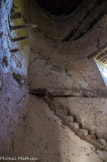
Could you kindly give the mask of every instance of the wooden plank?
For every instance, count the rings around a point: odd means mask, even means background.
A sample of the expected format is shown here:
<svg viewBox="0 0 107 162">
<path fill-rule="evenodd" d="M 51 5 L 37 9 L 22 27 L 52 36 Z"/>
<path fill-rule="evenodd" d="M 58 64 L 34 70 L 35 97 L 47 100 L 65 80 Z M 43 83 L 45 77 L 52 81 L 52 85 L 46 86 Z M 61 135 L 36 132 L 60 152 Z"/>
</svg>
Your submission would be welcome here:
<svg viewBox="0 0 107 162">
<path fill-rule="evenodd" d="M 15 38 L 11 38 L 11 41 L 14 42 L 15 42 L 28 39 L 31 37 L 29 36 L 22 36 L 24 37 Z"/>
<path fill-rule="evenodd" d="M 14 30 L 26 28 L 36 28 L 36 25 L 34 24 L 25 24 L 23 25 L 11 26 L 10 25 L 10 30 Z"/>
<path fill-rule="evenodd" d="M 64 90 L 55 90 L 39 89 L 31 89 L 30 87 L 29 92 L 29 93 L 35 95 L 39 97 L 45 97 L 43 96 L 47 95 L 51 97 L 79 97 L 90 98 L 103 97 L 107 97 L 107 91 L 105 90 L 90 90 L 80 89 Z"/>
</svg>

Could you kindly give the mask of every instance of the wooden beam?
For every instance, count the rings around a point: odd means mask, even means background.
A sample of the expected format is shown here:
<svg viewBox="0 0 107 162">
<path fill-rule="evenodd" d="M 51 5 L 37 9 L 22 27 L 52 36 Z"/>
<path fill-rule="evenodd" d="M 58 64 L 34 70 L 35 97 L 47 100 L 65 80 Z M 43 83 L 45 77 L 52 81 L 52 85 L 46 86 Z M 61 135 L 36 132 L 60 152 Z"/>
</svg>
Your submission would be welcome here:
<svg viewBox="0 0 107 162">
<path fill-rule="evenodd" d="M 11 41 L 14 42 L 21 41 L 22 40 L 29 39 L 31 37 L 29 36 L 22 36 L 24 37 L 15 38 L 11 38 Z"/>
<path fill-rule="evenodd" d="M 14 30 L 26 28 L 36 28 L 36 25 L 32 24 L 23 24 L 25 25 L 12 26 L 10 26 L 10 30 Z"/>
<path fill-rule="evenodd" d="M 99 60 L 105 57 L 106 55 L 107 57 L 107 51 L 103 53 L 102 53 L 97 57 L 95 58 Z"/>
<path fill-rule="evenodd" d="M 47 89 L 40 89 L 42 88 L 38 89 L 31 89 L 30 87 L 29 92 L 29 93 L 37 96 L 38 97 L 44 97 L 46 95 L 47 91 Z"/>
<path fill-rule="evenodd" d="M 107 60 L 107 55 L 106 53 L 106 57 L 100 59 L 99 61 L 104 62 Z"/>
<path fill-rule="evenodd" d="M 39 89 L 31 89 L 30 87 L 29 92 L 29 93 L 35 95 L 39 97 L 43 97 L 47 95 L 51 97 L 79 97 L 90 98 L 103 97 L 107 97 L 107 91 L 105 90 L 90 90 L 80 89 L 64 90 L 55 90 Z"/>
</svg>

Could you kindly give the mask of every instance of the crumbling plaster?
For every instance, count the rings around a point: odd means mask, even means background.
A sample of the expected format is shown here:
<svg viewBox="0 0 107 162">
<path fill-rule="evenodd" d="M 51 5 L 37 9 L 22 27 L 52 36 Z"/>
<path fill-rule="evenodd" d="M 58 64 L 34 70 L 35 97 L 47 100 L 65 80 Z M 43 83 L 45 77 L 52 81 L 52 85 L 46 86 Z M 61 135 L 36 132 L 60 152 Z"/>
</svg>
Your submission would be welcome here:
<svg viewBox="0 0 107 162">
<path fill-rule="evenodd" d="M 63 33 L 67 31 L 68 24 L 66 26 L 66 20 L 70 27 L 73 17 L 71 17 L 69 21 L 66 19 L 64 23 L 59 20 L 55 24 L 56 18 L 50 20 L 51 18 L 48 13 L 44 13 L 43 9 L 41 10 L 37 4 L 34 11 L 32 13 L 30 7 L 32 8 L 33 3 L 29 5 L 29 9 L 27 8 L 27 15 L 28 13 L 27 21 L 30 22 L 36 23 L 38 28 L 34 31 L 31 31 L 32 38 L 31 40 L 30 61 L 28 71 L 28 85 L 32 88 L 60 89 L 85 89 L 89 89 L 93 90 L 98 89 L 102 89 L 106 90 L 106 87 L 101 76 L 93 59 L 88 59 L 89 52 L 94 52 L 95 48 L 97 48 L 97 40 L 100 39 L 100 45 L 106 43 L 105 35 L 107 35 L 106 28 L 106 15 L 96 24 L 92 30 L 87 33 L 84 37 L 77 41 L 73 42 L 72 41 L 63 43 L 58 39 L 55 40 L 56 36 L 62 37 L 64 36 L 59 30 L 63 31 Z M 54 101 L 58 102 L 61 106 L 65 105 L 65 109 L 71 110 L 72 114 L 76 116 L 79 122 L 86 128 L 93 131 L 100 137 L 107 138 L 107 109 L 106 111 L 107 102 L 106 98 L 102 98 L 98 97 L 99 98 L 91 98 L 93 99 L 85 98 L 54 98 Z M 25 4 L 25 8 L 27 7 Z M 51 34 L 51 39 L 50 37 Z"/>
<path fill-rule="evenodd" d="M 8 17 L 10 13 L 12 2 L 7 0 L 3 1 L 0 9 L 1 13 L 1 21 L 6 16 L 6 22 L 8 23 L 1 22 L 2 29 L 5 29 L 1 38 L 0 36 L 1 46 L 0 52 L 1 56 L 1 75 L 0 104 L 0 156 L 35 156 L 44 162 L 78 162 L 76 161 L 85 162 L 102 162 L 107 160 L 106 156 L 106 152 L 97 151 L 93 146 L 82 140 L 73 133 L 70 129 L 63 125 L 60 119 L 50 110 L 49 106 L 40 99 L 28 94 L 28 86 L 29 85 L 33 88 L 57 88 L 59 89 L 64 88 L 68 89 L 75 88 L 106 88 L 96 67 L 93 60 L 87 60 L 86 56 L 89 52 L 95 48 L 94 44 L 90 50 L 91 45 L 88 41 L 90 33 L 80 44 L 77 49 L 78 42 L 73 44 L 67 43 L 62 44 L 59 40 L 52 40 L 53 35 L 57 34 L 59 38 L 63 35 L 55 30 L 56 24 L 54 23 L 55 26 L 50 28 L 54 32 L 50 39 L 50 37 L 44 36 L 44 31 L 40 32 L 40 29 L 34 31 L 32 29 L 30 33 L 32 38 L 29 42 L 14 44 L 11 43 L 10 36 Z M 97 132 L 104 136 L 106 135 L 106 125 L 107 127 L 106 118 L 107 114 L 106 107 L 106 99 L 94 99 L 73 98 L 69 99 L 54 99 L 54 103 L 62 104 L 63 106 L 67 105 L 71 112 L 76 115 L 83 125 L 90 128 L 94 122 L 94 117 L 90 115 L 91 119 L 85 122 L 85 118 L 89 112 L 97 114 L 100 111 L 102 115 L 101 120 L 104 125 L 102 131 L 99 130 L 98 125 L 95 124 Z M 47 18 L 42 12 L 35 8 L 36 12 L 35 15 L 28 1 L 23 1 L 24 9 L 22 7 L 23 14 L 27 21 L 27 23 L 31 21 L 25 16 L 28 14 L 33 19 L 32 23 L 36 24 L 39 28 L 39 22 L 41 27 L 49 33 L 53 33 L 48 31 L 49 25 L 46 21 L 50 23 L 50 18 Z M 11 54 L 9 49 L 17 46 L 21 50 L 17 53 Z M 6 56 L 8 61 L 8 66 L 3 65 L 3 56 Z M 12 73 L 20 74 L 20 83 Z M 86 41 L 84 46 L 88 48 L 83 49 L 88 51 L 86 55 L 83 50 L 82 42 Z M 11 32 L 12 37 L 18 36 L 16 32 Z M 99 124 L 99 116 L 96 115 L 96 120 Z M 71 51 L 76 53 L 71 56 L 66 54 L 71 54 Z M 28 72 L 27 74 L 28 60 L 29 58 L 29 65 Z M 77 51 L 84 54 L 79 56 Z M 83 74 L 84 74 L 86 78 L 82 80 Z M 19 3 L 15 0 L 15 4 L 19 5 Z M 28 78 L 28 85 L 26 80 L 27 76 Z M 26 6 L 27 13 L 24 10 Z M 97 107 L 100 102 L 101 106 Z M 102 104 L 103 102 L 103 109 L 101 109 Z M 80 69 L 79 74 L 78 73 L 78 69 Z M 10 22 L 14 24 L 16 22 Z M 87 46 L 85 46 L 87 42 L 88 42 Z M 98 104 L 95 104 L 96 100 Z M 82 62 L 82 57 L 84 58 Z M 83 69 L 82 64 L 84 64 Z M 91 106 L 92 112 L 90 109 Z"/>
<path fill-rule="evenodd" d="M 88 60 L 87 57 L 89 54 L 93 52 L 102 45 L 107 43 L 106 42 L 106 13 L 105 15 L 89 32 L 80 39 L 76 41 L 72 41 L 72 38 L 70 41 L 66 42 L 62 42 L 63 38 L 68 34 L 71 29 L 75 24 L 75 20 L 76 22 L 81 17 L 86 14 L 87 10 L 85 9 L 82 10 L 80 15 L 74 19 L 73 20 L 73 15 L 68 19 L 64 21 L 59 20 L 62 18 L 56 19 L 54 16 L 54 19 L 47 14 L 43 12 L 43 8 L 42 11 L 37 4 L 36 6 L 33 2 L 31 3 L 27 2 L 28 5 L 29 3 L 29 9 L 27 8 L 26 16 L 28 14 L 27 18 L 27 22 L 37 24 L 37 28 L 35 31 L 31 31 L 32 39 L 31 43 L 33 48 L 34 54 L 32 58 L 31 56 L 31 63 L 33 58 L 34 58 L 36 63 L 39 60 L 37 59 L 36 58 L 39 53 L 40 58 L 43 57 L 45 63 L 44 69 L 43 67 L 43 72 L 41 72 L 41 65 L 33 62 L 32 66 L 36 66 L 32 70 L 30 65 L 30 71 L 28 78 L 28 82 L 31 82 L 31 73 L 35 74 L 35 70 L 36 71 L 36 77 L 40 77 L 45 78 L 43 83 L 40 85 L 41 88 L 42 84 L 43 84 L 44 87 L 53 86 L 53 88 L 57 88 L 60 86 L 64 88 L 74 88 L 97 89 L 105 89 L 105 85 L 101 76 L 93 59 Z M 56 72 L 55 73 L 52 69 L 48 77 L 48 71 L 50 71 L 51 65 L 51 64 L 55 64 L 54 65 L 57 70 L 55 71 L 58 71 L 60 66 L 61 73 Z M 36 87 L 38 83 L 35 82 L 39 82 L 33 77 L 33 81 L 31 85 L 32 88 Z M 33 7 L 34 5 L 34 10 L 28 10 Z M 50 77 L 51 79 L 56 81 L 51 82 Z M 57 73 L 57 77 L 53 74 Z M 36 68 L 40 69 L 40 73 L 37 69 Z M 24 4 L 24 5 L 26 9 L 26 4 Z M 98 43 L 98 39 L 100 43 L 99 45 Z M 46 86 L 45 82 L 46 80 L 47 84 Z M 50 84 L 48 84 L 48 81 L 50 81 Z M 50 70 L 45 70 L 45 68 L 48 69 Z M 32 56 L 32 52 L 31 50 L 31 54 Z M 63 86 L 62 84 L 63 81 Z"/>
</svg>

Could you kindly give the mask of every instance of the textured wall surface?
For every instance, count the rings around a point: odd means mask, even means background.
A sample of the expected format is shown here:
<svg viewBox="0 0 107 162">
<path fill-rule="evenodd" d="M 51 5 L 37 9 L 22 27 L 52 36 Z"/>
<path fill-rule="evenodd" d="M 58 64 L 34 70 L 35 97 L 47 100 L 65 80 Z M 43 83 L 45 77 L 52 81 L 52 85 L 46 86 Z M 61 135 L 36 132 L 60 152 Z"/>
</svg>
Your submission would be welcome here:
<svg viewBox="0 0 107 162">
<path fill-rule="evenodd" d="M 10 64 L 10 59 L 9 59 L 11 54 L 10 53 L 9 49 L 11 48 L 10 36 L 9 21 L 9 17 L 12 5 L 12 1 L 11 0 L 9 1 L 4 1 L 2 0 L 0 3 L 0 60 L 2 64 L 4 65 L 2 66 L 8 66 L 8 63 L 6 65 L 5 62 L 2 62 L 3 61 L 3 57 L 7 58 L 7 62 L 9 62 Z M 8 69 L 6 68 L 5 68 L 6 70 Z"/>
<path fill-rule="evenodd" d="M 74 19 L 73 15 L 68 19 L 62 21 L 62 20 L 50 17 L 41 10 L 39 9 L 38 5 L 33 4 L 28 2 L 30 9 L 35 5 L 35 10 L 30 10 L 26 12 L 26 16 L 28 13 L 28 22 L 32 23 L 37 24 L 37 30 L 31 32 L 32 38 L 32 44 L 34 56 L 31 50 L 31 60 L 32 66 L 29 67 L 29 75 L 28 79 L 31 87 L 38 87 L 38 80 L 35 78 L 43 78 L 39 83 L 40 87 L 55 88 L 61 87 L 64 89 L 80 88 L 91 89 L 105 89 L 105 84 L 93 59 L 88 60 L 87 56 L 92 53 L 106 43 L 106 37 L 107 33 L 106 28 L 106 20 L 107 18 L 106 13 L 87 33 L 77 40 L 73 40 L 76 36 L 87 28 L 88 23 L 94 19 L 98 14 L 106 4 L 105 0 L 102 4 L 98 5 L 88 17 L 84 20 L 83 20 L 82 24 L 71 38 L 70 40 L 66 41 L 62 41 L 68 34 L 71 30 L 72 31 L 80 20 L 87 15 L 88 10 L 91 10 L 92 6 L 90 4 L 87 9 L 79 10 L 82 12 L 77 14 Z M 33 74 L 36 74 L 32 82 L 31 79 Z M 43 64 L 44 68 L 41 68 L 41 64 Z M 35 63 L 33 60 L 34 57 Z M 40 63 L 37 62 L 40 61 Z"/>
<path fill-rule="evenodd" d="M 12 1 L 8 0 L 4 1 L 2 0 L 0 8 L 0 81 L 0 147 L 0 156 L 9 156 L 13 157 L 24 156 L 35 157 L 39 158 L 41 162 L 107 162 L 107 153 L 96 150 L 92 145 L 81 139 L 77 136 L 66 126 L 62 122 L 54 113 L 46 103 L 41 99 L 31 95 L 28 92 L 28 85 L 33 88 L 65 89 L 79 88 L 90 89 L 105 89 L 105 86 L 98 70 L 93 60 L 87 60 L 87 55 L 95 49 L 98 42 L 96 37 L 100 36 L 100 41 L 103 45 L 106 35 L 106 16 L 95 26 L 93 30 L 83 37 L 81 41 L 73 42 L 62 42 L 62 40 L 67 34 L 71 27 L 71 20 L 72 18 L 66 21 L 66 26 L 64 21 L 54 20 L 52 19 L 42 12 L 42 9 L 38 8 L 38 4 L 34 9 L 28 0 L 15 0 L 14 4 L 17 8 L 14 9 L 18 12 L 23 12 L 25 22 L 22 20 L 14 21 L 10 19 L 10 12 L 12 4 Z M 93 99 L 81 98 L 54 98 L 52 101 L 60 106 L 63 114 L 69 108 L 70 113 L 75 115 L 80 123 L 85 127 L 91 128 L 93 125 L 93 130 L 102 138 L 107 137 L 107 112 L 106 107 L 107 103 L 106 99 L 97 98 Z M 14 32 L 9 30 L 9 22 L 12 25 L 18 25 L 26 22 L 29 23 L 37 24 L 37 29 L 28 31 L 23 30 Z M 24 41 L 20 43 L 12 43 L 10 38 L 22 36 L 27 33 L 31 35 L 31 41 Z M 20 52 L 14 53 L 10 53 L 10 49 L 14 48 L 18 48 Z M 85 11 L 84 10 L 81 16 L 83 16 Z M 66 110 L 62 109 L 63 106 Z M 92 37 L 94 32 L 94 38 Z"/>
<path fill-rule="evenodd" d="M 69 19 L 63 20 L 49 15 L 41 9 L 40 9 L 38 5 L 24 1 L 25 16 L 27 23 L 33 23 L 37 25 L 37 29 L 32 31 L 31 32 L 32 40 L 31 38 L 30 47 L 31 45 L 30 53 L 28 73 L 28 85 L 32 88 L 60 89 L 59 90 L 63 89 L 67 90 L 72 89 L 79 89 L 102 90 L 106 90 L 106 87 L 102 78 L 93 59 L 88 60 L 87 56 L 92 53 L 107 42 L 105 38 L 107 34 L 106 27 L 107 26 L 106 21 L 107 18 L 106 13 L 104 15 L 88 32 L 79 39 L 74 41 L 72 37 L 69 41 L 62 41 L 63 39 L 75 25 L 76 21 L 78 21 L 87 14 L 88 11 L 93 10 L 92 14 L 87 19 L 82 22 L 82 24 L 75 34 L 76 35 L 86 29 L 89 22 L 93 21 L 94 18 L 99 15 L 100 11 L 103 9 L 106 4 L 106 0 L 105 2 L 99 5 L 93 2 L 93 6 L 90 2 L 88 8 L 81 10 L 81 14 L 79 16 L 75 15 L 75 20 L 72 15 Z M 99 98 L 78 98 L 54 98 L 54 102 L 60 106 L 60 108 L 65 108 L 63 113 L 61 115 L 68 110 L 72 115 L 76 117 L 77 121 L 85 128 L 88 128 L 89 131 L 95 134 L 100 138 L 104 138 L 107 139 L 107 112 L 106 108 L 107 104 L 107 99 L 98 97 Z M 33 11 L 32 9 L 35 5 L 35 9 Z M 79 158 L 80 161 L 85 159 Z M 103 159 L 107 160 L 104 156 Z M 29 8 L 27 7 L 29 3 Z"/>
</svg>

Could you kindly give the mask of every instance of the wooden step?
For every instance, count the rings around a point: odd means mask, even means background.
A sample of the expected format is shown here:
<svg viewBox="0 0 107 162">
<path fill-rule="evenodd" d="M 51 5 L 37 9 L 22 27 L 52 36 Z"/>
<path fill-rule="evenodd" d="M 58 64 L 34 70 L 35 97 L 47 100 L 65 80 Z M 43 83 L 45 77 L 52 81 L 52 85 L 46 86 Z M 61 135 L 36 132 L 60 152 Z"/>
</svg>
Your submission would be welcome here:
<svg viewBox="0 0 107 162">
<path fill-rule="evenodd" d="M 11 37 L 11 41 L 14 42 L 15 42 L 28 39 L 32 37 L 28 36 L 22 36 L 24 37 L 12 38 Z"/>
<path fill-rule="evenodd" d="M 11 26 L 10 25 L 10 30 L 16 30 L 26 28 L 36 28 L 36 25 L 34 24 L 22 24 L 24 25 Z"/>
</svg>

